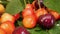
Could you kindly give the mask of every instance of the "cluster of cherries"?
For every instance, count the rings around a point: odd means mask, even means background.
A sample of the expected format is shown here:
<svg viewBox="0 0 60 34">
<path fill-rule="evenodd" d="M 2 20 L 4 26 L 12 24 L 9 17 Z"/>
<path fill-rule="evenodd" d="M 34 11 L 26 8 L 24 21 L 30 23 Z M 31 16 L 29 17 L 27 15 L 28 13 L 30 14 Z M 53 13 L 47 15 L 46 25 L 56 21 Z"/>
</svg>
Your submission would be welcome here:
<svg viewBox="0 0 60 34">
<path fill-rule="evenodd" d="M 55 21 L 59 19 L 60 16 L 59 13 L 58 13 L 55 11 L 48 8 L 44 6 L 42 2 L 38 3 L 38 1 L 36 0 L 34 0 L 31 5 L 30 3 L 26 4 L 25 8 L 22 12 L 23 19 L 22 23 L 24 27 L 20 27 L 14 28 L 16 27 L 10 24 L 12 21 L 13 25 L 15 21 L 20 18 L 20 14 L 19 13 L 13 16 L 9 15 L 11 14 L 5 13 L 2 14 L 0 22 L 3 24 L 5 24 L 8 23 L 11 28 L 9 28 L 5 29 L 5 30 L 9 31 L 9 33 L 12 31 L 13 31 L 12 34 L 31 34 L 24 28 L 33 28 L 38 24 L 39 24 L 41 28 L 48 29 L 52 28 L 55 24 Z M 1 28 L 3 28 L 4 29 L 4 25 L 3 27 L 1 24 Z M 11 29 L 10 30 L 10 32 L 9 30 L 6 29 Z M 6 27 L 8 26 L 6 25 L 5 25 Z M 1 11 L 0 13 L 2 13 Z M 0 7 L 0 9 L 1 9 L 1 8 Z M 7 23 L 5 23 L 5 22 L 6 22 Z M 10 22 L 10 23 L 9 24 L 9 22 Z M 1 32 L 1 29 L 0 30 Z"/>
<path fill-rule="evenodd" d="M 34 0 L 32 4 L 27 4 L 25 8 L 22 12 L 23 19 L 23 23 L 22 23 L 25 28 L 33 28 L 37 25 L 35 24 L 39 24 L 41 28 L 46 29 L 50 29 L 55 25 L 55 21 L 58 20 L 60 15 L 59 14 L 59 13 L 44 6 L 43 3 L 39 3 L 41 4 L 39 5 L 37 0 Z M 26 34 L 30 34 L 28 31 L 22 28 L 23 29 L 22 31 L 21 29 L 20 33 L 24 32 Z M 16 30 L 15 31 L 14 34 L 17 34 L 15 32 L 19 32 L 19 31 L 21 28 L 19 28 Z M 40 7 L 39 8 L 39 6 L 40 6 Z"/>
</svg>

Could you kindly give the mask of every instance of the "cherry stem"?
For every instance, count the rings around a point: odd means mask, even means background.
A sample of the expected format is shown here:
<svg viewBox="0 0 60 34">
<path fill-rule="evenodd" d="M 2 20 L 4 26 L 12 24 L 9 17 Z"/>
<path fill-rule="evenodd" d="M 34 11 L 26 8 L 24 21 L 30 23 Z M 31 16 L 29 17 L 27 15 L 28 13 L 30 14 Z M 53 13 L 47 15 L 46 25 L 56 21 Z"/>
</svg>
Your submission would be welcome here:
<svg viewBox="0 0 60 34">
<path fill-rule="evenodd" d="M 43 0 L 38 0 L 39 9 L 40 7 L 41 9 L 41 3 L 43 3 Z"/>
<path fill-rule="evenodd" d="M 28 1 L 29 5 L 30 4 L 29 0 Z"/>
<path fill-rule="evenodd" d="M 38 0 L 39 9 L 40 8 L 41 8 L 40 4 L 40 0 Z"/>
<path fill-rule="evenodd" d="M 25 5 L 26 7 L 26 0 L 24 0 Z"/>
</svg>

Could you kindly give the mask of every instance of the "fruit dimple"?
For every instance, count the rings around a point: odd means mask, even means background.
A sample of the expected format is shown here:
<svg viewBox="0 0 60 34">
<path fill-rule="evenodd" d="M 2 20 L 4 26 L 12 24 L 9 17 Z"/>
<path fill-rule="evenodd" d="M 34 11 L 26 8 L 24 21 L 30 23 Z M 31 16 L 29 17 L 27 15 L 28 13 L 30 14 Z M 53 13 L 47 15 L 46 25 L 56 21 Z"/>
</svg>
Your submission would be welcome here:
<svg viewBox="0 0 60 34">
<path fill-rule="evenodd" d="M 50 14 L 47 14 L 40 16 L 38 20 L 38 22 L 40 25 L 42 27 L 46 29 L 49 29 L 53 27 L 55 23 L 55 19 L 54 16 L 53 16 Z"/>
</svg>

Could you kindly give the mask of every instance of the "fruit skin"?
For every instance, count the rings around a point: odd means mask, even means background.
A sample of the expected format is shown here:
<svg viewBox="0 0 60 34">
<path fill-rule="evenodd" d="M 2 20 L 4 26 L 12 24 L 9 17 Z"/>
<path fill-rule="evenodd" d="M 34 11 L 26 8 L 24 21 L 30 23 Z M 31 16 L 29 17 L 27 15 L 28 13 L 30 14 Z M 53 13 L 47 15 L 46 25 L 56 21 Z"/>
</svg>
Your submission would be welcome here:
<svg viewBox="0 0 60 34">
<path fill-rule="evenodd" d="M 34 10 L 29 8 L 27 8 L 23 10 L 22 14 L 23 18 L 28 15 L 33 15 L 34 14 Z"/>
<path fill-rule="evenodd" d="M 12 34 L 31 34 L 23 27 L 20 26 L 18 27 L 14 30 Z"/>
<path fill-rule="evenodd" d="M 39 16 L 44 15 L 49 13 L 43 8 L 39 8 L 41 9 L 38 9 L 35 13 L 37 17 L 38 20 Z"/>
<path fill-rule="evenodd" d="M 0 6 L 0 14 L 4 13 L 5 11 L 5 9 L 3 5 L 1 3 Z"/>
<path fill-rule="evenodd" d="M 0 34 L 7 34 L 6 31 L 1 28 L 0 29 Z"/>
<path fill-rule="evenodd" d="M 7 21 L 11 21 L 11 23 L 14 23 L 15 22 L 15 18 L 11 15 L 8 13 L 4 13 L 3 15 L 2 13 L 1 19 L 1 23 L 3 23 Z"/>
<path fill-rule="evenodd" d="M 17 20 L 20 18 L 20 13 L 18 13 L 14 15 L 16 21 Z"/>
<path fill-rule="evenodd" d="M 27 8 L 34 9 L 33 5 L 31 4 L 26 4 L 25 10 Z"/>
<path fill-rule="evenodd" d="M 15 28 L 14 24 L 9 21 L 5 21 L 7 22 L 2 23 L 0 27 L 6 31 L 7 33 L 8 34 L 12 34 L 12 32 L 13 32 Z"/>
<path fill-rule="evenodd" d="M 55 23 L 55 19 L 53 15 L 49 14 L 45 14 L 45 15 L 40 16 L 38 20 L 39 25 L 43 28 L 45 29 L 49 29 L 53 27 Z"/>
<path fill-rule="evenodd" d="M 1 21 L 1 16 L 0 18 L 0 23 Z"/>
<path fill-rule="evenodd" d="M 53 10 L 47 8 L 47 11 L 54 16 L 56 20 L 59 19 L 59 13 Z"/>
<path fill-rule="evenodd" d="M 35 27 L 37 23 L 36 24 L 37 19 L 34 15 L 30 15 L 25 17 L 24 16 L 23 23 L 24 27 L 29 28 L 34 28 Z"/>
</svg>

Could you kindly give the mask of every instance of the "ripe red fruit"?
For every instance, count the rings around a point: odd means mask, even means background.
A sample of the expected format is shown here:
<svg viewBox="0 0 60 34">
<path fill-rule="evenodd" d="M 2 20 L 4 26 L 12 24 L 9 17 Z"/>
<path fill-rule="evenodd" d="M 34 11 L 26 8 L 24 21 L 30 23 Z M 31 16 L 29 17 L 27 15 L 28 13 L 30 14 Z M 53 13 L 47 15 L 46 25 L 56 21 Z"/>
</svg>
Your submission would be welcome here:
<svg viewBox="0 0 60 34">
<path fill-rule="evenodd" d="M 28 16 L 24 17 L 23 22 L 24 27 L 29 28 L 34 28 L 36 25 L 36 20 L 37 20 L 35 16 L 29 15 L 31 16 Z"/>
<path fill-rule="evenodd" d="M 0 34 L 7 34 L 6 31 L 1 28 L 0 29 Z"/>
<path fill-rule="evenodd" d="M 14 15 L 16 21 L 17 20 L 20 18 L 20 13 Z"/>
<path fill-rule="evenodd" d="M 28 15 L 33 15 L 34 14 L 34 10 L 29 8 L 27 8 L 23 10 L 22 14 L 23 18 Z"/>
<path fill-rule="evenodd" d="M 53 10 L 49 9 L 47 9 L 51 15 L 52 14 L 55 18 L 56 20 L 59 19 L 59 13 Z"/>
<path fill-rule="evenodd" d="M 38 19 L 40 17 L 38 16 L 44 15 L 48 13 L 44 8 L 39 8 L 41 9 L 38 9 L 35 13 Z"/>
<path fill-rule="evenodd" d="M 46 15 L 42 15 L 38 18 L 38 22 L 41 27 L 45 29 L 49 29 L 53 27 L 55 24 L 55 19 L 53 15 L 49 14 L 44 14 Z"/>
<path fill-rule="evenodd" d="M 2 14 L 1 19 L 1 23 L 3 23 L 7 21 L 11 21 L 11 23 L 14 23 L 15 22 L 15 18 L 11 15 L 7 13 L 3 13 L 5 14 Z"/>
<path fill-rule="evenodd" d="M 13 32 L 12 34 L 31 34 L 23 27 L 17 27 Z"/>
<path fill-rule="evenodd" d="M 8 34 L 12 34 L 12 32 L 13 32 L 15 28 L 14 24 L 9 21 L 5 21 L 7 22 L 2 23 L 0 27 L 6 31 L 7 33 Z"/>
</svg>

